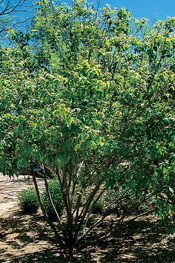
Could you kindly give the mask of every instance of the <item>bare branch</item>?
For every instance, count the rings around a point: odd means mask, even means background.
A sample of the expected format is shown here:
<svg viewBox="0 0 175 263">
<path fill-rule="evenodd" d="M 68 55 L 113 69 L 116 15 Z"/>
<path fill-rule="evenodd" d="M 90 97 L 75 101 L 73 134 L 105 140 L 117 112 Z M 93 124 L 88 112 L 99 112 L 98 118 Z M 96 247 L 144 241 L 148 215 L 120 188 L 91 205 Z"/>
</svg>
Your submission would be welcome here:
<svg viewBox="0 0 175 263">
<path fill-rule="evenodd" d="M 31 19 L 31 17 L 30 13 L 32 13 L 33 7 L 31 0 L 18 0 L 15 4 L 13 0 L 0 0 L 0 16 L 1 20 L 0 27 L 0 34 L 7 31 L 9 27 L 12 28 L 20 25 L 21 24 L 25 25 L 25 22 Z M 27 15 L 23 16 L 25 15 L 20 16 L 19 13 L 21 14 L 26 13 Z M 18 13 L 18 15 L 14 15 Z"/>
<path fill-rule="evenodd" d="M 12 1 L 8 0 L 6 5 L 4 9 L 0 12 L 0 16 L 5 15 L 6 15 L 10 14 L 15 11 L 15 9 L 19 8 L 17 7 L 22 7 L 24 2 L 26 2 L 26 0 L 19 0 L 17 3 L 17 4 L 11 6 L 11 4 L 10 6 L 11 2 Z"/>
</svg>

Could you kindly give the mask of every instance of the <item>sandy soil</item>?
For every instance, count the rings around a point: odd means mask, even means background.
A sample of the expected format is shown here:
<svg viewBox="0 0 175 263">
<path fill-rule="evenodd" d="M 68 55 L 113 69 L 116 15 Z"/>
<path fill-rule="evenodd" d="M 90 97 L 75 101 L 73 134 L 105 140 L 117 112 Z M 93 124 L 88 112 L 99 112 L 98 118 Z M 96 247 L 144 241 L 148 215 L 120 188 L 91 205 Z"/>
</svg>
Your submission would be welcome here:
<svg viewBox="0 0 175 263">
<path fill-rule="evenodd" d="M 40 263 L 68 263 L 73 261 L 68 260 L 65 255 L 54 242 L 54 238 L 43 218 L 40 212 L 32 215 L 26 215 L 22 213 L 17 205 L 18 193 L 23 189 L 32 186 L 32 182 L 25 181 L 23 176 L 10 182 L 7 177 L 3 177 L 0 174 L 0 263 L 31 263 L 35 262 Z M 151 216 L 138 219 L 130 224 L 126 222 L 119 228 L 114 236 L 100 242 L 87 247 L 81 254 L 76 254 L 74 263 L 89 263 L 93 262 L 100 263 L 175 263 L 175 235 L 167 235 L 165 229 L 155 217 Z M 110 231 L 108 221 L 106 221 L 102 227 L 96 231 L 95 235 L 100 235 L 100 233 Z M 110 220 L 116 221 L 116 217 L 114 215 Z"/>
<path fill-rule="evenodd" d="M 2 176 L 4 175 L 0 174 L 0 216 L 5 212 L 16 205 L 18 201 L 18 194 L 22 191 L 20 190 L 25 189 L 31 186 L 33 186 L 33 183 L 31 179 L 28 182 L 27 177 L 21 176 L 20 176 L 17 178 L 11 178 L 11 179 L 7 176 Z"/>
<path fill-rule="evenodd" d="M 54 242 L 54 238 L 48 227 L 45 223 L 40 213 L 32 215 L 25 215 L 20 212 L 18 207 L 15 206 L 4 213 L 0 220 L 0 263 L 31 263 L 35 262 L 40 263 L 116 263 L 175 263 L 175 236 L 171 235 L 166 235 L 165 230 L 161 225 L 154 226 L 156 221 L 151 218 L 142 218 L 138 221 L 133 222 L 129 227 L 124 225 L 113 238 L 111 237 L 106 241 L 102 241 L 86 248 L 81 254 L 75 254 L 75 261 L 68 260 L 65 255 Z"/>
</svg>

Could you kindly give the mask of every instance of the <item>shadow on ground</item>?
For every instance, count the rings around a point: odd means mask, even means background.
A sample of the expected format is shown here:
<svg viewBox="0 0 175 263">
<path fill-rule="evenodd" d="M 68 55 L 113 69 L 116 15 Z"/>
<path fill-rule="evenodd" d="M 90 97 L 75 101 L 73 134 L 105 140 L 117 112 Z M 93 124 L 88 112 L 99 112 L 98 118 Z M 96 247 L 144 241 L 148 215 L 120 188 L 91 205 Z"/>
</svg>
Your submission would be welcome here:
<svg viewBox="0 0 175 263">
<path fill-rule="evenodd" d="M 40 214 L 32 215 L 25 215 L 16 211 L 12 211 L 14 212 L 3 218 L 0 219 L 0 263 L 31 263 L 35 262 L 40 263 L 59 263 L 80 262 L 84 263 L 89 262 L 114 263 L 112 262 L 121 263 L 157 263 L 175 263 L 175 236 L 166 234 L 164 227 L 158 222 L 149 217 L 142 218 L 142 220 L 135 221 L 129 224 L 126 222 L 116 231 L 114 237 L 108 237 L 107 241 L 102 241 L 86 248 L 81 254 L 77 254 L 75 261 L 69 261 L 66 257 L 54 243 L 54 238 L 49 230 Z M 100 231 L 95 233 L 100 234 L 105 231 L 109 231 L 109 229 L 105 230 L 104 225 Z"/>
</svg>

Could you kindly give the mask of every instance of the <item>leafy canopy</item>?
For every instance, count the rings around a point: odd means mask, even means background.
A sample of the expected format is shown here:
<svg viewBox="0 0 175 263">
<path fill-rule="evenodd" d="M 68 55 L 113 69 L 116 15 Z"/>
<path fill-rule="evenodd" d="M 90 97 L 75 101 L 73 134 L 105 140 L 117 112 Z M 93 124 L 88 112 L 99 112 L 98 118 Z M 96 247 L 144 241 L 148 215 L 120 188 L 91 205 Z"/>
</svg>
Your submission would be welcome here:
<svg viewBox="0 0 175 263">
<path fill-rule="evenodd" d="M 34 18 L 30 33 L 27 37 L 22 33 L 16 32 L 13 38 L 16 44 L 12 47 L 0 49 L 0 130 L 0 171 L 10 175 L 19 174 L 22 167 L 32 169 L 35 161 L 49 168 L 53 173 L 58 175 L 63 193 L 66 192 L 65 199 L 68 224 L 75 239 L 86 215 L 81 213 L 82 219 L 79 226 L 73 215 L 74 208 L 73 203 L 83 196 L 87 188 L 91 189 L 92 185 L 96 185 L 96 192 L 92 191 L 84 205 L 84 213 L 88 210 L 92 201 L 98 194 L 102 186 L 111 187 L 115 185 L 130 188 L 138 195 L 143 195 L 146 191 L 156 197 L 158 213 L 166 219 L 170 216 L 169 212 L 174 210 L 175 190 L 175 95 L 174 91 L 175 69 L 175 59 L 174 55 L 175 45 L 174 27 L 175 23 L 174 18 L 169 18 L 166 22 L 158 21 L 154 26 L 150 27 L 145 19 L 138 20 L 133 18 L 131 13 L 124 8 L 119 10 L 113 9 L 108 5 L 99 13 L 86 1 L 75 0 L 71 7 L 65 4 L 55 5 L 49 5 L 47 0 L 39 1 L 37 14 Z M 75 192 L 76 187 L 80 187 L 80 192 Z"/>
</svg>

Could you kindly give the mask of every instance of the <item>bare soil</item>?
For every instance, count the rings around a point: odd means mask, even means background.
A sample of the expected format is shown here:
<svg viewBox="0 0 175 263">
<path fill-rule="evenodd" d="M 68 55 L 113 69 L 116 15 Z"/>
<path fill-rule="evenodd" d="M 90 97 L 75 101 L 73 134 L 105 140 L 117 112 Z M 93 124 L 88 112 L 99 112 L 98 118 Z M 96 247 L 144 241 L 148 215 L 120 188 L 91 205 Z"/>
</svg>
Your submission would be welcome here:
<svg viewBox="0 0 175 263">
<path fill-rule="evenodd" d="M 27 188 L 31 186 L 33 186 L 32 180 L 28 180 L 28 178 L 23 176 L 19 176 L 18 178 L 11 178 L 11 179 L 7 176 L 2 176 L 4 175 L 0 174 L 0 216 L 5 212 L 16 205 L 18 200 L 18 195 L 22 190 Z"/>
<path fill-rule="evenodd" d="M 17 196 L 22 189 L 32 186 L 32 182 L 25 181 L 23 177 L 10 181 L 7 177 L 3 177 L 0 174 L 0 263 L 31 263 L 35 262 L 40 263 L 66 263 L 71 262 L 55 243 L 53 236 L 40 213 L 29 215 L 23 214 L 20 210 L 17 204 L 18 200 Z M 75 263 L 81 262 L 84 263 L 90 262 L 105 263 L 159 263 L 175 263 L 175 235 L 167 235 L 166 230 L 163 225 L 161 225 L 158 219 L 152 216 L 147 216 L 136 220 L 129 224 L 127 220 L 124 222 L 123 226 L 118 229 L 113 237 L 109 237 L 106 241 L 102 240 L 101 242 L 90 245 L 80 253 L 75 255 Z M 114 214 L 106 220 L 101 228 L 94 234 L 98 235 L 103 231 L 110 231 L 109 224 L 111 220 L 114 222 L 118 220 Z M 94 237 L 92 235 L 92 242 Z"/>
</svg>

